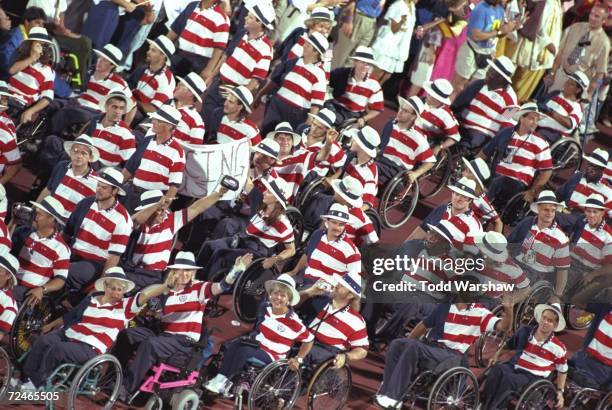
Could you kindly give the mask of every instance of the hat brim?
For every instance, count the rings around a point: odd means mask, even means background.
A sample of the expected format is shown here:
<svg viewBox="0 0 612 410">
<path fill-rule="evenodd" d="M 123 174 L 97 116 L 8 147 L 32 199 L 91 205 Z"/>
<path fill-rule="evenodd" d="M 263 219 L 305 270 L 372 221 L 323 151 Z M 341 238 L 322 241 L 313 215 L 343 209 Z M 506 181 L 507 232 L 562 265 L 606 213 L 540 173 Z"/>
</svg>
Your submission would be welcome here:
<svg viewBox="0 0 612 410">
<path fill-rule="evenodd" d="M 171 125 L 176 127 L 177 125 L 178 127 L 178 123 L 176 124 L 175 124 L 169 121 L 165 118 L 157 114 L 157 112 L 152 112 L 148 114 L 149 117 Z"/>
<path fill-rule="evenodd" d="M 376 61 L 375 60 L 362 57 L 358 56 L 350 56 L 349 58 L 353 60 L 360 61 L 371 65 L 375 67 L 377 67 Z"/>
<path fill-rule="evenodd" d="M 333 128 L 334 124 L 330 124 L 326 121 L 317 115 L 309 112 L 307 115 L 322 124 L 327 128 L 329 129 Z"/>
<path fill-rule="evenodd" d="M 351 140 L 356 142 L 362 150 L 372 158 L 375 158 L 377 155 L 377 151 L 375 148 L 373 149 L 366 147 L 363 143 L 358 137 L 355 137 Z"/>
<path fill-rule="evenodd" d="M 517 112 L 512 115 L 512 118 L 516 121 L 520 120 L 521 117 L 527 114 L 531 113 L 535 113 L 539 115 L 539 117 L 538 121 L 543 119 L 544 118 L 548 117 L 549 116 L 541 112 L 537 112 L 529 110 L 524 111 L 519 109 Z"/>
<path fill-rule="evenodd" d="M 432 230 L 445 239 L 448 243 L 452 245 L 453 243 L 453 242 L 452 238 L 450 238 L 442 231 L 435 226 L 431 224 L 427 224 L 428 228 L 431 230 Z"/>
<path fill-rule="evenodd" d="M 419 117 L 420 119 L 420 114 L 410 102 L 406 99 L 398 95 L 397 97 L 398 105 L 399 109 L 402 109 L 406 107 L 410 108 L 414 112 L 418 119 Z"/>
<path fill-rule="evenodd" d="M 36 208 L 41 210 L 50 215 L 54 217 L 55 220 L 61 224 L 65 224 L 65 220 L 62 216 L 58 215 L 55 214 L 51 212 L 46 208 L 39 203 L 34 201 L 30 201 L 30 204 Z"/>
<path fill-rule="evenodd" d="M 295 147 L 299 145 L 301 141 L 302 137 L 298 134 L 294 132 L 282 131 L 270 131 L 266 136 L 266 138 L 274 139 L 275 135 L 280 133 L 281 134 L 289 134 L 292 136 L 293 140 L 293 147 Z"/>
<path fill-rule="evenodd" d="M 349 220 L 333 215 L 326 214 L 319 217 L 322 219 L 332 219 L 340 222 L 349 223 Z"/>
<path fill-rule="evenodd" d="M 166 56 L 166 64 L 167 66 L 171 66 L 171 56 L 168 55 L 164 50 L 159 47 L 156 42 L 150 39 L 146 39 L 150 46 L 151 45 L 157 48 L 160 52 Z"/>
<path fill-rule="evenodd" d="M 481 234 L 474 237 L 474 243 L 482 253 L 493 260 L 497 262 L 504 262 L 508 259 L 509 253 L 506 248 L 502 253 L 497 254 L 492 252 L 484 245 L 483 241 L 485 234 Z"/>
<path fill-rule="evenodd" d="M 239 95 L 234 91 L 233 87 L 225 87 L 221 86 L 226 89 L 227 93 L 229 93 L 236 97 L 241 103 L 247 112 L 250 114 L 252 113 L 252 109 L 248 103 L 248 102 L 243 100 L 240 95 Z"/>
<path fill-rule="evenodd" d="M 510 77 L 505 73 L 500 70 L 495 64 L 492 59 L 487 59 L 488 66 L 492 68 L 505 79 L 511 84 L 512 84 L 512 78 Z"/>
<path fill-rule="evenodd" d="M 310 17 L 305 20 L 304 21 L 304 25 L 309 24 L 312 22 L 322 21 L 329 22 L 330 22 L 332 27 L 335 27 L 337 23 L 335 19 L 331 18 L 317 17 Z"/>
<path fill-rule="evenodd" d="M 424 89 L 428 95 L 440 102 L 446 105 L 450 105 L 451 103 L 449 97 L 444 98 L 444 97 L 436 93 L 431 87 L 432 82 L 426 82 L 423 86 Z"/>
<path fill-rule="evenodd" d="M 455 186 L 451 185 L 447 185 L 447 188 L 456 193 L 466 197 L 470 198 L 474 200 L 478 198 L 474 195 Z"/>
<path fill-rule="evenodd" d="M 108 99 L 113 98 L 122 98 L 126 104 L 126 110 L 124 115 L 125 115 L 131 111 L 134 107 L 134 105 L 131 99 L 126 95 L 122 96 L 118 95 L 113 95 L 107 94 L 107 95 L 103 97 L 100 101 L 99 106 L 102 112 L 106 112 L 106 107 L 105 107 L 108 100 Z"/>
<path fill-rule="evenodd" d="M 172 264 L 174 265 L 169 265 L 165 268 L 168 269 L 177 269 L 194 270 L 198 270 L 203 268 L 204 267 L 195 265 L 179 264 Z"/>
<path fill-rule="evenodd" d="M 600 206 L 591 204 L 584 203 L 582 204 L 577 205 L 582 208 L 588 208 L 605 210 L 608 208 L 604 205 Z"/>
<path fill-rule="evenodd" d="M 595 159 L 588 155 L 583 155 L 583 159 L 584 159 L 591 164 L 595 165 L 599 167 L 606 168 L 608 164 L 604 164 Z"/>
<path fill-rule="evenodd" d="M 484 190 L 486 190 L 486 188 L 483 182 L 478 176 L 474 169 L 471 165 L 469 161 L 464 157 L 462 157 L 462 161 L 464 165 L 471 173 L 480 187 Z"/>
<path fill-rule="evenodd" d="M 556 211 L 558 212 L 562 210 L 563 210 L 564 206 L 563 204 L 556 202 L 544 201 L 540 201 L 542 202 L 534 202 L 530 204 L 530 211 L 535 214 L 539 213 L 538 212 L 538 205 L 543 204 L 547 204 L 556 205 Z"/>
<path fill-rule="evenodd" d="M 152 203 L 150 204 L 144 205 L 140 205 L 135 208 L 134 207 L 134 211 L 141 211 L 149 208 L 153 206 L 157 205 L 157 203 Z"/>
<path fill-rule="evenodd" d="M 101 51 L 96 49 L 93 49 L 93 52 L 100 57 L 103 57 L 116 67 L 119 67 L 120 65 L 120 64 L 108 55 Z"/>
<path fill-rule="evenodd" d="M 91 178 L 97 181 L 114 187 L 118 189 L 118 195 L 123 196 L 127 195 L 123 188 L 114 184 L 109 181 L 102 178 L 96 175 L 91 176 Z"/>
<path fill-rule="evenodd" d="M 11 279 L 14 287 L 18 285 L 18 281 L 17 278 L 10 268 L 1 263 L 0 262 L 0 267 L 3 268 L 11 275 Z"/>
<path fill-rule="evenodd" d="M 290 303 L 291 306 L 294 306 L 298 304 L 300 300 L 300 296 L 296 289 L 293 288 L 286 283 L 275 279 L 271 279 L 266 281 L 264 285 L 265 287 L 266 293 L 270 294 L 270 291 L 271 287 L 275 284 L 279 284 L 287 288 L 290 292 L 292 297 Z"/>
<path fill-rule="evenodd" d="M 195 96 L 196 100 L 201 103 L 202 101 L 201 95 L 196 92 L 196 90 L 194 90 L 190 84 L 181 77 L 177 77 L 180 82 L 187 88 L 189 89 L 191 93 Z M 203 93 L 205 91 L 204 89 Z"/>
<path fill-rule="evenodd" d="M 99 152 L 95 146 L 91 145 L 83 144 L 79 142 L 71 141 L 65 141 L 63 145 L 64 145 L 64 149 L 67 154 L 70 155 L 70 151 L 72 147 L 75 143 L 81 145 L 87 146 L 91 151 L 91 158 L 89 162 L 97 162 L 99 159 Z"/>
<path fill-rule="evenodd" d="M 305 36 L 304 38 L 306 42 L 307 42 L 318 52 L 321 57 L 324 57 L 326 52 L 326 50 L 320 50 L 317 45 L 310 40 L 308 36 Z"/>
<path fill-rule="evenodd" d="M 265 151 L 261 149 L 257 146 L 252 146 L 251 149 L 252 152 L 256 152 L 271 158 L 275 159 L 277 163 L 283 162 L 281 160 L 281 159 L 275 156 L 270 155 L 270 153 Z"/>
<path fill-rule="evenodd" d="M 245 5 L 245 7 L 257 20 L 258 21 L 265 27 L 270 30 L 273 30 L 274 28 L 273 24 L 271 23 L 266 23 L 261 20 L 257 14 L 253 9 L 251 4 L 247 5 Z"/>
<path fill-rule="evenodd" d="M 360 197 L 356 200 L 349 197 L 341 190 L 339 186 L 341 182 L 342 181 L 338 179 L 331 181 L 331 186 L 334 191 L 348 203 L 355 208 L 361 208 L 363 205 L 363 201 L 361 197 Z"/>
<path fill-rule="evenodd" d="M 345 278 L 341 277 L 337 279 L 337 284 L 339 284 L 345 288 L 349 291 L 354 295 L 360 298 L 361 298 L 361 294 L 357 293 L 344 279 Z"/>
<path fill-rule="evenodd" d="M 13 94 L 2 92 L 0 92 L 0 96 L 6 96 L 10 99 L 12 98 L 16 100 L 21 104 L 24 105 L 28 103 L 21 97 L 17 94 Z"/>
<path fill-rule="evenodd" d="M 23 40 L 26 41 L 35 41 L 47 43 L 53 45 L 55 45 L 55 43 L 51 40 L 36 38 L 27 38 Z"/>
<path fill-rule="evenodd" d="M 276 199 L 281 205 L 283 209 L 287 209 L 287 205 L 286 201 L 282 198 L 280 198 L 276 192 L 271 186 L 269 182 L 265 179 L 261 179 L 262 184 L 266 187 L 266 188 Z"/>
<path fill-rule="evenodd" d="M 128 293 L 129 292 L 135 288 L 135 283 L 132 281 L 128 279 L 119 278 L 113 277 L 103 277 L 96 280 L 95 285 L 94 284 L 96 290 L 100 292 L 104 292 L 104 282 L 109 279 L 112 279 L 120 281 L 128 284 L 124 293 Z"/>
<path fill-rule="evenodd" d="M 566 323 L 562 312 L 557 311 L 554 307 L 548 304 L 540 304 L 535 307 L 534 312 L 534 316 L 537 323 L 540 323 L 541 317 L 545 310 L 551 310 L 557 314 L 559 320 L 554 332 L 559 332 L 565 329 Z"/>
</svg>

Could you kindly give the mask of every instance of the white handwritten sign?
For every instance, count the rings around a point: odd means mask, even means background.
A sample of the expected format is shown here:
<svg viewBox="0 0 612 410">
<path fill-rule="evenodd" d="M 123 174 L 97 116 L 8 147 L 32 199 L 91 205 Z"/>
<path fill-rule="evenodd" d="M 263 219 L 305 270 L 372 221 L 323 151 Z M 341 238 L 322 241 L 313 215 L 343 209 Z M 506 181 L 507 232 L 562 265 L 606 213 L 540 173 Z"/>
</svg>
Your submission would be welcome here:
<svg viewBox="0 0 612 410">
<path fill-rule="evenodd" d="M 179 192 L 184 195 L 197 198 L 202 197 L 213 191 L 222 176 L 227 175 L 234 177 L 241 183 L 237 192 L 230 191 L 221 198 L 227 200 L 233 199 L 241 192 L 248 176 L 250 161 L 250 144 L 247 138 L 241 140 L 221 144 L 201 145 L 194 145 L 181 143 L 185 150 L 186 156 L 186 164 L 184 176 Z"/>
</svg>

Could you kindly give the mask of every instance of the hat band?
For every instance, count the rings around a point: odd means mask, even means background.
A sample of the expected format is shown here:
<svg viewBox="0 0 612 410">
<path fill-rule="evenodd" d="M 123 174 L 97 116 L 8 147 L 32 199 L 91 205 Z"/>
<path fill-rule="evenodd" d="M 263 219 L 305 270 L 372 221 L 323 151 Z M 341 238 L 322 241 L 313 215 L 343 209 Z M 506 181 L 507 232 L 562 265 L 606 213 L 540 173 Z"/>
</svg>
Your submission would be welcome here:
<svg viewBox="0 0 612 410">
<path fill-rule="evenodd" d="M 18 274 L 17 273 L 17 272 L 12 265 L 7 259 L 2 256 L 0 256 L 0 265 L 5 268 L 9 271 L 14 275 Z"/>
<path fill-rule="evenodd" d="M 330 15 L 327 13 L 319 12 L 315 12 L 310 15 L 309 19 L 320 19 L 331 20 Z"/>
<path fill-rule="evenodd" d="M 370 60 L 374 60 L 374 56 L 372 54 L 363 52 L 355 52 L 352 57 L 354 58 L 356 57 Z"/>
<path fill-rule="evenodd" d="M 512 77 L 512 74 L 496 59 L 497 60 L 493 60 L 494 65 L 504 74 L 509 77 Z"/>
<path fill-rule="evenodd" d="M 105 57 L 110 61 L 116 65 L 119 65 L 121 59 L 111 53 L 110 51 L 103 48 L 100 52 Z"/>
<path fill-rule="evenodd" d="M 268 155 L 276 158 L 278 156 L 278 152 L 277 152 L 272 148 L 265 144 L 266 143 L 262 144 L 261 143 L 256 147 L 259 149 L 266 152 Z"/>
<path fill-rule="evenodd" d="M 587 88 L 588 86 L 588 85 L 583 83 L 582 79 L 574 74 L 571 74 L 569 77 L 574 81 L 583 89 Z"/>
<path fill-rule="evenodd" d="M 326 123 L 328 127 L 331 127 L 333 125 L 333 121 L 328 117 L 325 115 L 320 113 L 320 112 L 314 115 L 316 116 L 316 117 Z"/>
<path fill-rule="evenodd" d="M 549 202 L 558 203 L 557 198 L 554 196 L 542 196 L 537 199 L 536 204 L 546 202 L 551 203 Z"/>
<path fill-rule="evenodd" d="M 465 185 L 458 182 L 453 186 L 458 189 L 463 191 L 471 195 L 476 196 L 476 194 L 474 190 L 466 185 Z"/>
<path fill-rule="evenodd" d="M 8 87 L 6 87 L 2 86 L 1 88 L 0 86 L 0 93 L 3 93 L 8 94 L 9 90 L 8 92 Z"/>
<path fill-rule="evenodd" d="M 52 207 L 48 202 L 43 200 L 40 204 L 45 210 L 47 212 L 51 215 L 58 219 L 63 220 L 65 220 L 64 219 L 55 208 Z"/>
<path fill-rule="evenodd" d="M 318 52 L 322 54 L 326 51 L 325 50 L 322 44 L 317 40 L 315 36 L 311 35 L 309 36 L 308 37 L 308 41 L 311 42 L 312 45 L 314 45 Z"/>
<path fill-rule="evenodd" d="M 156 115 L 158 115 L 168 122 L 176 126 L 179 122 L 179 120 L 178 120 L 163 110 L 163 109 L 164 108 L 160 109 L 156 112 Z"/>
<path fill-rule="evenodd" d="M 293 129 L 292 129 L 288 127 L 283 127 L 285 126 L 275 129 L 274 133 L 283 133 L 292 134 L 294 133 Z"/>
<path fill-rule="evenodd" d="M 79 137 L 73 141 L 73 144 L 77 144 L 84 145 L 90 148 L 92 148 L 94 147 L 91 142 L 86 139 Z"/>
<path fill-rule="evenodd" d="M 411 107 L 417 115 L 420 115 L 421 111 L 419 107 L 418 107 L 416 103 L 414 103 L 412 99 L 408 99 L 406 100 Z"/>
<path fill-rule="evenodd" d="M 232 92 L 239 98 L 241 102 L 245 107 L 249 107 L 250 105 L 247 100 L 246 97 L 238 87 L 236 87 L 232 89 Z"/>
<path fill-rule="evenodd" d="M 430 86 L 431 90 L 435 92 L 439 96 L 445 99 L 449 97 L 449 95 L 441 91 L 433 81 Z"/>
<path fill-rule="evenodd" d="M 197 266 L 194 261 L 190 259 L 180 258 L 176 258 L 174 261 L 173 265 L 184 265 L 193 266 L 193 267 Z"/>
<path fill-rule="evenodd" d="M 106 96 L 106 101 L 110 100 L 112 98 L 118 98 L 122 99 L 126 102 L 130 101 L 129 100 L 129 99 L 123 92 L 119 92 L 115 91 L 110 93 Z"/>
<path fill-rule="evenodd" d="M 195 93 L 199 95 L 203 93 L 205 91 L 196 86 L 196 85 L 191 79 L 190 77 L 186 76 L 187 77 L 183 77 L 183 81 L 185 81 L 192 89 Z"/>
<path fill-rule="evenodd" d="M 140 202 L 140 206 L 143 207 L 153 204 L 158 203 L 161 198 L 163 198 L 163 196 L 152 196 L 152 197 L 145 199 Z"/>
<path fill-rule="evenodd" d="M 167 59 L 169 59 L 172 54 L 169 50 L 159 39 L 155 39 L 154 42 L 160 49 L 163 52 Z"/>
<path fill-rule="evenodd" d="M 291 289 L 295 289 L 294 285 L 286 280 L 282 279 L 274 279 L 274 280 L 283 284 L 287 286 Z"/>
<path fill-rule="evenodd" d="M 377 149 L 376 148 L 376 146 L 375 146 L 368 141 L 367 140 L 365 135 L 364 135 L 362 130 L 360 129 L 357 134 L 357 136 L 362 144 L 368 149 L 373 150 Z"/>
<path fill-rule="evenodd" d="M 590 204 L 590 206 L 605 207 L 605 205 L 603 202 L 593 198 L 588 198 L 586 201 L 584 206 L 588 207 Z"/>
<path fill-rule="evenodd" d="M 111 185 L 118 187 L 122 185 L 122 183 L 120 182 L 108 173 L 102 173 L 99 177 L 104 180 L 108 182 Z"/>
<path fill-rule="evenodd" d="M 362 293 L 361 292 L 361 285 L 356 282 L 349 274 L 346 274 L 342 276 L 342 278 L 352 289 L 354 291 L 358 294 Z"/>
<path fill-rule="evenodd" d="M 487 240 L 486 235 L 485 235 L 482 242 L 486 249 L 490 251 L 490 252 L 494 254 L 499 255 L 503 254 L 504 251 L 496 248 Z"/>
<path fill-rule="evenodd" d="M 281 202 L 286 203 L 286 200 L 284 195 L 278 186 L 275 181 L 270 181 L 269 184 L 270 187 L 274 192 L 277 196 L 278 200 L 279 198 Z"/>
<path fill-rule="evenodd" d="M 330 210 L 328 213 L 329 216 L 334 216 L 340 218 L 342 218 L 348 220 L 349 216 L 348 214 L 341 211 L 334 210 Z"/>
<path fill-rule="evenodd" d="M 483 184 L 486 180 L 486 178 L 485 178 L 477 165 L 475 160 L 471 160 L 470 163 L 472 169 L 478 178 Z"/>
<path fill-rule="evenodd" d="M 344 181 L 341 181 L 339 185 L 339 187 L 344 194 L 348 197 L 353 200 L 355 200 L 359 199 L 359 196 L 351 193 L 348 189 L 344 183 Z"/>
<path fill-rule="evenodd" d="M 43 34 L 39 34 L 35 33 L 31 35 L 30 35 L 27 40 L 35 40 L 51 41 L 50 37 Z"/>
<path fill-rule="evenodd" d="M 607 162 L 607 160 L 602 156 L 597 153 L 593 153 L 589 156 L 590 158 L 602 163 L 602 164 L 606 164 Z"/>
<path fill-rule="evenodd" d="M 264 23 L 264 25 L 271 25 L 271 22 L 264 16 L 262 11 L 261 10 L 258 5 L 251 6 L 253 11 L 257 16 L 260 21 Z"/>
</svg>

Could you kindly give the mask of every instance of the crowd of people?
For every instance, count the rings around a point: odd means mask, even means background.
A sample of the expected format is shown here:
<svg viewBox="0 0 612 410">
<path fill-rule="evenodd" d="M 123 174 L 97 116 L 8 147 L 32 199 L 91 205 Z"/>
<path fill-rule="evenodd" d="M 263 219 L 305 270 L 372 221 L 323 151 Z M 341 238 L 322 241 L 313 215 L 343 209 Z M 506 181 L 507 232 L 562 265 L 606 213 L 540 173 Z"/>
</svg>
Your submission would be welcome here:
<svg viewBox="0 0 612 410">
<path fill-rule="evenodd" d="M 0 343 L 7 343 L 19 311 L 50 299 L 64 312 L 43 326 L 11 383 L 16 390 L 37 391 L 61 363 L 81 363 L 108 352 L 120 359 L 125 376 L 119 400 L 127 403 L 139 391 L 151 367 L 179 353 L 189 355 L 206 330 L 205 309 L 214 297 L 230 293 L 243 272 L 256 265 L 279 274 L 265 283 L 265 294 L 248 340 L 223 338 L 225 354 L 217 375 L 203 386 L 207 392 L 223 396 L 231 390 L 232 378 L 254 360 L 264 365 L 287 358 L 291 369 L 332 359 L 336 369 L 360 360 L 384 343 L 385 369 L 374 403 L 383 408 L 400 408 L 407 388 L 423 368 L 467 364 L 467 350 L 486 331 L 513 334 L 495 355 L 483 389 L 482 409 L 503 408 L 508 391 L 519 391 L 535 380 L 554 377 L 559 408 L 564 405 L 568 366 L 605 390 L 612 389 L 612 194 L 612 167 L 608 150 L 585 143 L 585 131 L 595 125 L 610 132 L 610 29 L 612 25 L 612 3 L 587 1 L 568 6 L 559 0 L 394 0 L 255 1 L 205 0 L 195 1 L 129 0 L 57 1 L 30 0 L 17 17 L 0 8 Z M 431 184 L 432 171 L 443 159 L 462 172 L 442 192 L 450 200 L 435 207 L 400 245 L 382 246 L 376 213 L 388 184 L 399 176 L 406 187 Z M 233 179 L 226 177 L 200 199 L 184 192 L 190 153 L 199 146 L 230 143 L 247 140 L 250 152 L 248 175 L 230 200 Z M 406 300 L 378 300 L 372 292 L 371 258 L 389 254 L 430 261 L 409 272 L 386 272 L 383 278 L 420 286 Z M 582 142 L 584 165 L 568 175 L 555 169 L 554 143 L 573 137 Z M 577 320 L 590 327 L 580 350 L 570 353 L 557 334 L 566 328 L 564 304 L 584 309 Z M 513 328 L 512 314 L 540 280 L 550 283 L 550 298 L 535 307 L 528 326 Z M 459 292 L 426 288 L 464 280 L 480 284 L 511 284 L 512 292 Z M 510 225 L 499 214 L 518 193 L 532 212 Z M 158 328 L 127 326 L 153 301 L 161 310 Z M 27 203 L 15 207 L 14 184 L 26 172 L 35 177 Z M 464 274 L 431 262 L 483 259 L 481 268 Z M 398 109 L 383 128 L 374 126 L 387 104 Z M 305 198 L 305 187 L 322 186 Z M 35 135 L 36 149 L 26 150 Z M 501 305 L 504 315 L 490 313 Z"/>
</svg>

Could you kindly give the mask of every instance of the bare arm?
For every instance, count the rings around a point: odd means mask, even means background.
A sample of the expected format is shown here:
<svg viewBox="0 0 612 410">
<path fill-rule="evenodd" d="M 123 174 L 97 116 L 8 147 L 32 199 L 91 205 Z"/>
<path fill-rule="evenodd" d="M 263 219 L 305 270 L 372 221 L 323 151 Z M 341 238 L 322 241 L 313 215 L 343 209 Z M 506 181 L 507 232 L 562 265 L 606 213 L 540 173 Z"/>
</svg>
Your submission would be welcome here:
<svg viewBox="0 0 612 410">
<path fill-rule="evenodd" d="M 45 187 L 40 193 L 36 200 L 36 202 L 38 202 L 40 203 L 43 199 L 51 194 L 51 192 Z"/>
<path fill-rule="evenodd" d="M 292 276 L 294 276 L 299 272 L 307 267 L 307 257 L 305 253 L 304 253 L 299 260 L 295 267 L 291 270 L 287 272 L 286 273 Z"/>
<path fill-rule="evenodd" d="M 102 276 L 104 276 L 104 271 L 105 273 L 107 269 L 114 267 L 118 265 L 120 259 L 120 255 L 110 254 L 109 254 L 107 259 L 104 265 L 103 272 Z"/>
<path fill-rule="evenodd" d="M 21 162 L 16 164 L 14 164 L 6 166 L 6 167 L 2 176 L 0 179 L 0 184 L 5 185 L 12 180 L 13 177 L 18 173 L 22 166 Z"/>
<path fill-rule="evenodd" d="M 174 42 L 178 37 L 177 33 L 173 32 L 175 31 L 170 30 L 166 35 L 170 40 Z"/>
<path fill-rule="evenodd" d="M 200 74 L 204 80 L 210 79 L 216 75 L 217 70 L 220 65 L 220 61 L 222 60 L 224 49 L 214 48 L 212 55 L 207 64 Z"/>
<path fill-rule="evenodd" d="M 408 337 L 414 339 L 418 339 L 422 337 L 427 332 L 427 328 L 421 320 L 415 327 L 411 332 Z"/>
</svg>

